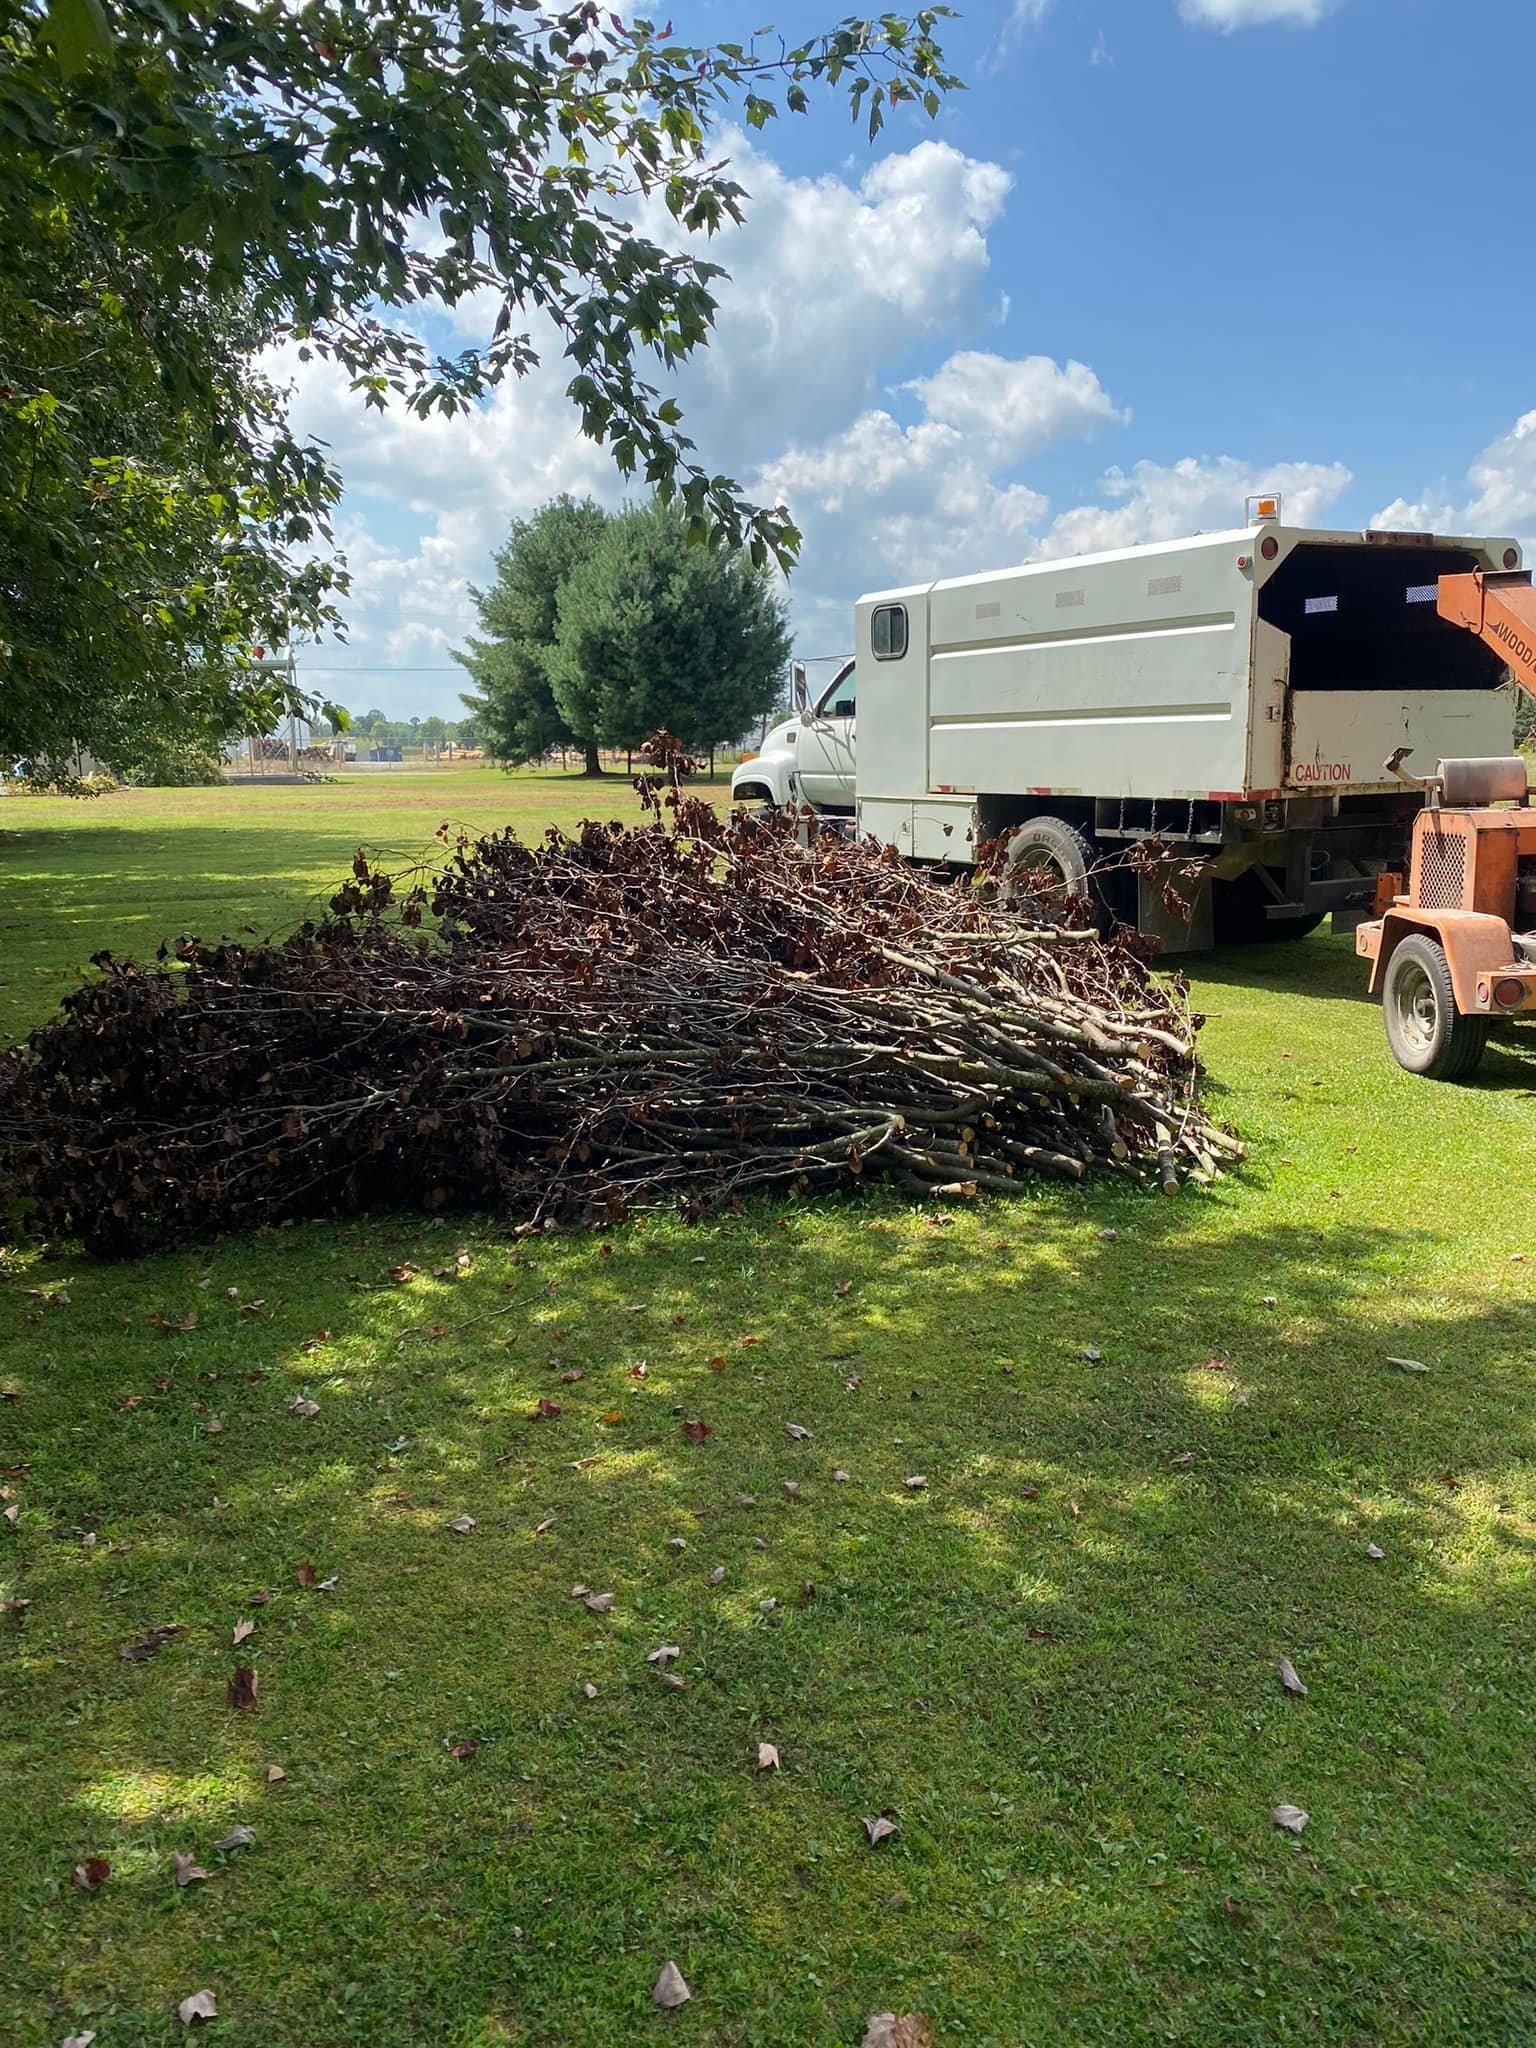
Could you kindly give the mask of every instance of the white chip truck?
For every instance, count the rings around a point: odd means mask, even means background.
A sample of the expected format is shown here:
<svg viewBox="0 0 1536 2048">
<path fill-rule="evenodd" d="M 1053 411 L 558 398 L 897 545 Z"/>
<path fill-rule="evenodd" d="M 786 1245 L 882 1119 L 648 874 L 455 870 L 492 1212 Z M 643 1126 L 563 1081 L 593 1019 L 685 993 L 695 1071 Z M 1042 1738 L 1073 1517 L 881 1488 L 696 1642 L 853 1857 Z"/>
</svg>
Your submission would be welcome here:
<svg viewBox="0 0 1536 2048">
<path fill-rule="evenodd" d="M 1345 929 L 1371 913 L 1377 875 L 1401 865 L 1419 799 L 1384 767 L 1406 743 L 1431 759 L 1509 753 L 1515 698 L 1498 652 L 1442 619 L 1435 600 L 1442 575 L 1521 567 L 1514 539 L 1289 527 L 1275 498 L 1251 501 L 1247 526 L 1177 541 L 1046 561 L 866 595 L 855 606 L 855 655 L 733 774 L 735 801 L 810 807 L 919 861 L 969 866 L 981 844 L 1006 836 L 1009 867 L 1039 873 L 1177 949 L 1304 935 L 1330 913 Z M 1156 860 L 1113 861 L 1142 842 L 1155 844 Z"/>
</svg>

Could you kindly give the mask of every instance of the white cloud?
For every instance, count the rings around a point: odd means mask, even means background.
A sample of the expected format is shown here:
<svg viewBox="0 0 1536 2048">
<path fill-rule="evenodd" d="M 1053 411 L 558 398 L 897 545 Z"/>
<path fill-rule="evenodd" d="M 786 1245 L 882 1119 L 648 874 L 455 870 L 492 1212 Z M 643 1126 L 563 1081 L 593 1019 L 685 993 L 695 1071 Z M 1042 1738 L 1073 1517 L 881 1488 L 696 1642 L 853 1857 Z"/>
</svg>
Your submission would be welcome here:
<svg viewBox="0 0 1536 2048">
<path fill-rule="evenodd" d="M 986 70 L 993 71 L 1002 66 L 1032 31 L 1039 27 L 1053 6 L 1055 0 L 1013 0 L 991 50 L 984 61 Z"/>
<path fill-rule="evenodd" d="M 1536 548 L 1536 410 L 1518 417 L 1512 428 L 1492 442 L 1471 464 L 1461 491 L 1444 482 L 1423 491 L 1417 499 L 1398 498 L 1377 513 L 1371 524 L 1379 527 L 1515 537 L 1522 540 L 1528 552 Z"/>
<path fill-rule="evenodd" d="M 1100 491 L 1109 504 L 1078 506 L 1061 514 L 1041 537 L 1038 552 L 1047 556 L 1099 551 L 1239 526 L 1243 523 L 1245 497 L 1264 488 L 1282 493 L 1286 522 L 1298 525 L 1320 525 L 1354 479 L 1343 463 L 1285 462 L 1252 465 L 1225 454 L 1215 458 L 1185 458 L 1166 466 L 1143 460 L 1127 471 L 1113 467 L 1101 480 Z"/>
<path fill-rule="evenodd" d="M 814 443 L 843 430 L 880 399 L 881 378 L 934 338 L 977 330 L 993 319 L 987 237 L 1012 185 L 1007 171 L 933 139 L 879 160 L 858 180 L 790 177 L 738 135 L 724 135 L 732 172 L 751 193 L 745 224 L 693 245 L 732 274 L 717 286 L 720 308 L 712 342 L 671 383 L 703 462 L 744 477 L 761 468 L 792 442 Z M 270 368 L 295 383 L 294 423 L 328 441 L 349 489 L 345 512 L 355 577 L 348 649 L 333 655 L 341 663 L 397 665 L 460 642 L 474 619 L 467 586 L 484 579 L 508 521 L 564 489 L 617 504 L 627 491 L 605 452 L 583 438 L 563 393 L 570 373 L 551 328 L 533 326 L 542 367 L 520 382 L 506 384 L 469 417 L 416 420 L 394 405 L 382 413 L 363 408 L 333 365 L 280 351 Z M 401 678 L 394 698 L 452 704 L 456 678 Z M 495 307 L 467 302 L 451 314 L 456 341 L 488 335 Z M 668 246 L 680 246 L 671 217 L 642 214 L 640 227 Z M 402 526 L 402 513 L 426 532 L 419 543 L 394 548 L 377 538 Z M 1009 417 L 1022 419 L 1023 394 L 1013 394 Z M 384 677 L 374 693 L 393 709 Z M 1068 389 L 1060 403 L 1092 403 Z"/>
<path fill-rule="evenodd" d="M 917 396 L 924 416 L 905 426 L 886 409 L 873 407 L 821 443 L 795 442 L 765 468 L 753 486 L 761 495 L 785 501 L 805 537 L 793 588 L 797 621 L 845 642 L 849 627 L 849 601 L 861 589 L 1018 560 L 1031 552 L 1050 505 L 1039 491 L 1007 474 L 1020 460 L 1056 442 L 1080 437 L 1126 419 L 1090 369 L 1075 361 L 1062 367 L 1045 356 L 1011 359 L 975 350 L 953 353 L 935 372 L 901 387 Z"/>
<path fill-rule="evenodd" d="M 1063 368 L 1044 355 L 1010 360 L 988 352 L 964 351 L 952 354 L 933 376 L 911 380 L 902 388 L 916 394 L 929 417 L 956 429 L 963 437 L 987 447 L 995 467 L 1003 467 L 1059 440 L 1082 435 L 1101 425 L 1128 421 L 1130 415 L 1116 407 L 1092 370 L 1074 359 Z"/>
<path fill-rule="evenodd" d="M 1339 0 L 1179 0 L 1179 14 L 1188 23 L 1229 33 L 1245 27 L 1280 24 L 1299 27 L 1316 27 L 1337 4 Z"/>
</svg>

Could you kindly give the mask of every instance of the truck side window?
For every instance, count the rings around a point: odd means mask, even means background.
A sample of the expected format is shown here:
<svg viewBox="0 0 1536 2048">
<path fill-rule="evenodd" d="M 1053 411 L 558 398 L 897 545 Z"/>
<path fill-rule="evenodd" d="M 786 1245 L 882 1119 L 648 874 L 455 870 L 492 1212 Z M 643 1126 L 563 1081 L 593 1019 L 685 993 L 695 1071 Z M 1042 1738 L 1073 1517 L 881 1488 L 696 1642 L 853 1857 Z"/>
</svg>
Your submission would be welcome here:
<svg viewBox="0 0 1536 2048">
<path fill-rule="evenodd" d="M 908 644 L 908 625 L 905 607 L 898 605 L 879 606 L 874 610 L 871 621 L 871 649 L 876 660 L 894 660 L 904 658 Z"/>
<path fill-rule="evenodd" d="M 850 671 L 837 687 L 835 697 L 828 709 L 828 715 L 840 718 L 856 716 L 856 671 Z"/>
</svg>

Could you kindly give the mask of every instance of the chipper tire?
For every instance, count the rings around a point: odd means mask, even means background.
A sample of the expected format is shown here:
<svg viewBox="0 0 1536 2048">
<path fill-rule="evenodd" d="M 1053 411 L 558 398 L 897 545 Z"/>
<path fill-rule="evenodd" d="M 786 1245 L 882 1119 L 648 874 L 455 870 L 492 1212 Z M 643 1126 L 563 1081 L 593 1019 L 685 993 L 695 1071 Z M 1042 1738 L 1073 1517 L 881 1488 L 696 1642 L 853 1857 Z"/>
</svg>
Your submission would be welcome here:
<svg viewBox="0 0 1536 2048">
<path fill-rule="evenodd" d="M 1383 982 L 1383 1015 L 1389 1047 L 1398 1064 L 1411 1073 L 1438 1080 L 1458 1080 L 1470 1074 L 1481 1061 L 1488 1038 L 1489 1020 L 1458 1012 L 1445 949 L 1431 936 L 1420 933 L 1404 938 L 1392 953 Z"/>
</svg>

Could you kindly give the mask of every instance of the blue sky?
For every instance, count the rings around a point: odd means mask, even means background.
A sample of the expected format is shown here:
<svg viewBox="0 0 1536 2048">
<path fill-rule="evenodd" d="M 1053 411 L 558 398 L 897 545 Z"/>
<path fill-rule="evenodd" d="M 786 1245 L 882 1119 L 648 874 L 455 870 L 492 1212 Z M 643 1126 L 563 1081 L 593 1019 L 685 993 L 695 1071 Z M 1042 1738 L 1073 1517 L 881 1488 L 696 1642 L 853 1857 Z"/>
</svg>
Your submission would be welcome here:
<svg viewBox="0 0 1536 2048">
<path fill-rule="evenodd" d="M 1497 83 L 1536 74 L 1536 8 L 1527 0 L 1485 0 L 1475 11 L 1434 0 L 1022 0 L 971 9 L 944 32 L 951 63 L 970 83 L 936 121 L 898 119 L 870 149 L 836 106 L 724 142 L 753 198 L 746 229 L 711 251 L 732 270 L 713 350 L 680 377 L 678 394 L 706 459 L 789 503 L 807 538 L 790 594 L 803 652 L 839 652 L 859 589 L 1236 522 L 1245 489 L 1281 482 L 1294 513 L 1320 524 L 1394 522 L 1536 535 L 1536 433 L 1522 101 Z M 452 712 L 459 683 L 448 653 L 472 623 L 470 596 L 509 520 L 564 487 L 620 502 L 623 485 L 570 427 L 557 362 L 464 423 L 365 416 L 321 366 L 298 374 L 297 417 L 328 435 L 350 485 L 341 523 L 357 576 L 349 647 L 313 655 L 313 679 L 358 708 Z M 768 17 L 795 35 L 830 23 L 837 8 L 678 1 L 671 17 L 679 39 L 741 38 Z M 470 309 L 433 337 L 463 340 L 481 315 Z"/>
</svg>

